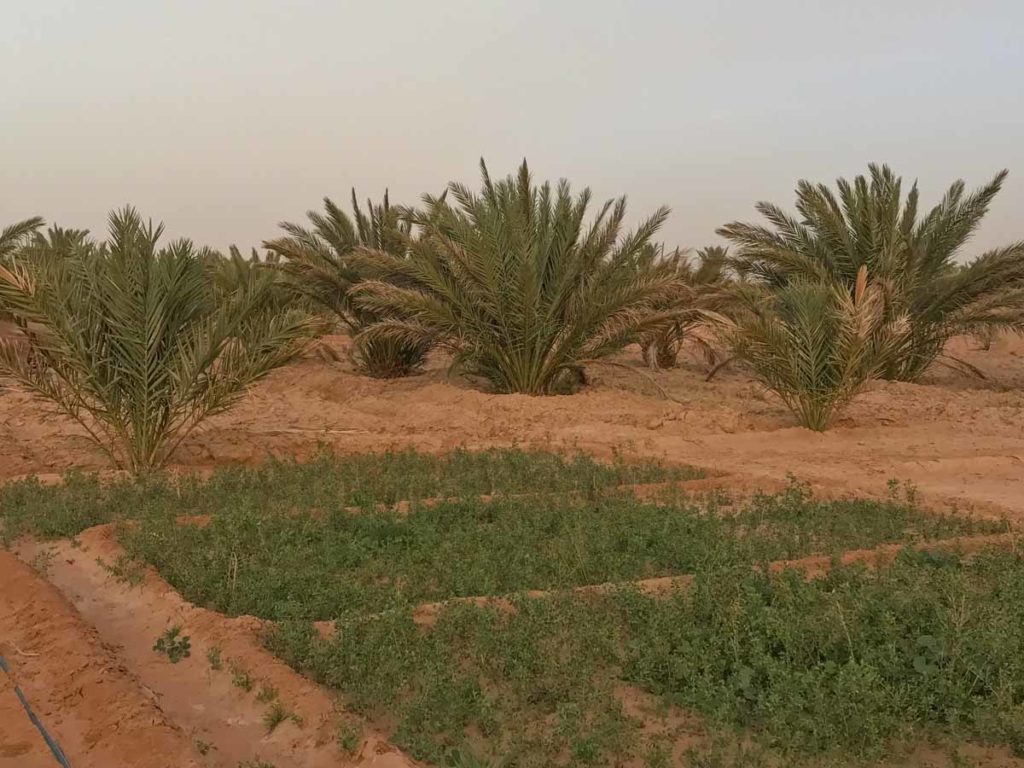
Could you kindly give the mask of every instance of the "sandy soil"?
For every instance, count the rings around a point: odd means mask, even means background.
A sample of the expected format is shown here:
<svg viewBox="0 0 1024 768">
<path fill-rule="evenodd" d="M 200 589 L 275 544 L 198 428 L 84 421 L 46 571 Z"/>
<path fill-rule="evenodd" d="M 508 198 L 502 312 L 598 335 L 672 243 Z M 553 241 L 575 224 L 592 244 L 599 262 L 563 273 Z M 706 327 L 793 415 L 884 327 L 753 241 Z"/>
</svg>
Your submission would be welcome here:
<svg viewBox="0 0 1024 768">
<path fill-rule="evenodd" d="M 8 551 L 0 551 L 0 652 L 11 666 L 14 680 L 22 689 L 37 714 L 76 768 L 110 768 L 117 765 L 144 768 L 200 768 L 191 739 L 169 720 L 137 678 L 124 665 L 113 647 L 105 645 L 95 630 L 66 601 L 55 586 L 50 585 Z M 0 761 L 6 753 L 17 760 L 9 765 L 58 765 L 41 739 L 36 737 L 26 715 L 13 707 L 13 693 L 0 688 Z"/>
<path fill-rule="evenodd" d="M 411 446 L 427 450 L 514 444 L 578 447 L 607 457 L 616 450 L 704 467 L 743 487 L 776 487 L 792 472 L 826 494 L 884 495 L 889 478 L 915 484 L 926 502 L 937 507 L 953 504 L 983 514 L 1024 520 L 1024 339 L 1008 336 L 982 352 L 969 340 L 955 340 L 951 351 L 982 369 L 988 378 L 979 381 L 939 368 L 921 385 L 878 383 L 856 400 L 831 431 L 820 435 L 796 427 L 784 407 L 740 369 L 726 369 L 708 384 L 698 362 L 652 374 L 668 399 L 645 377 L 610 365 L 591 369 L 592 385 L 578 395 L 546 398 L 489 395 L 469 382 L 447 377 L 444 360 L 435 360 L 424 374 L 406 380 L 374 381 L 354 374 L 348 365 L 312 356 L 268 378 L 235 410 L 216 419 L 186 443 L 177 458 L 180 468 L 201 470 L 222 464 L 259 462 L 268 455 L 307 455 L 324 443 L 344 452 Z M 95 559 L 114 556 L 108 532 L 99 529 L 82 536 L 83 549 L 58 543 L 45 580 L 9 553 L 0 552 L 0 652 L 15 665 L 15 677 L 77 766 L 228 766 L 258 756 L 279 766 L 344 764 L 330 741 L 338 714 L 329 696 L 265 654 L 244 624 L 189 606 L 161 582 L 141 592 L 114 581 Z M 107 462 L 74 427 L 22 394 L 0 387 L 0 478 L 56 473 L 74 466 L 103 470 Z M 265 707 L 231 685 L 229 673 L 211 673 L 203 657 L 213 644 L 275 684 L 286 704 L 304 717 L 303 729 L 286 722 L 268 738 L 261 723 Z M 0 674 L 0 767 L 55 764 L 33 728 L 18 716 L 10 681 Z M 193 661 L 174 666 L 150 651 L 153 638 L 173 623 L 181 623 L 193 638 Z M 403 759 L 371 736 L 357 757 L 363 765 L 404 765 Z M 204 757 L 195 748 L 199 740 L 218 744 Z M 627 351 L 617 361 L 639 366 L 639 356 Z M 340 350 L 343 339 L 326 340 Z M 29 559 L 40 550 L 21 551 Z"/>
<path fill-rule="evenodd" d="M 184 445 L 176 460 L 187 469 L 236 462 L 258 462 L 270 454 L 302 456 L 323 442 L 343 451 L 379 450 L 398 445 L 437 451 L 463 444 L 474 447 L 515 443 L 575 446 L 607 455 L 616 448 L 748 477 L 783 478 L 790 472 L 822 486 L 867 493 L 881 493 L 890 477 L 916 484 L 931 500 L 956 502 L 1017 517 L 1024 516 L 1024 337 L 999 338 L 990 351 L 977 351 L 972 340 L 954 340 L 951 351 L 979 367 L 988 378 L 981 381 L 938 367 L 923 384 L 877 383 L 860 396 L 829 433 L 817 434 L 797 427 L 782 404 L 739 369 L 725 369 L 709 384 L 700 365 L 687 360 L 679 369 L 652 374 L 673 400 L 664 399 L 646 378 L 621 368 L 602 366 L 592 368 L 593 385 L 577 395 L 544 398 L 487 394 L 469 382 L 447 376 L 444 360 L 436 360 L 422 376 L 390 381 L 372 380 L 352 373 L 347 363 L 330 363 L 314 355 L 269 377 L 236 410 L 216 418 Z M 22 393 L 0 392 L 0 478 L 61 471 L 72 466 L 103 468 L 107 462 L 75 428 Z M 639 355 L 626 351 L 618 361 L 638 365 Z M 333 337 L 326 342 L 340 349 L 345 341 Z"/>
</svg>

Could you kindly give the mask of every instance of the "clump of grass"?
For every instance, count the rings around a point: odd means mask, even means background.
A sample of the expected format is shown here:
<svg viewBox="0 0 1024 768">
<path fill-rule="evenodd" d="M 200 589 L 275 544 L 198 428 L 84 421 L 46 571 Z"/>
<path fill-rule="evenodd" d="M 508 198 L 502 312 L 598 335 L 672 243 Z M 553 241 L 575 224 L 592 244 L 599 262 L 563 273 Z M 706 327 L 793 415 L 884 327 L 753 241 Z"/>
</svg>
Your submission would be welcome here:
<svg viewBox="0 0 1024 768">
<path fill-rule="evenodd" d="M 281 510 L 330 510 L 435 497 L 455 497 L 532 492 L 586 492 L 620 485 L 690 479 L 704 475 L 691 467 L 667 467 L 652 461 L 629 462 L 620 457 L 606 464 L 580 453 L 567 457 L 543 451 L 508 448 L 477 451 L 458 449 L 438 457 L 409 450 L 345 456 L 323 452 L 308 463 L 272 460 L 257 468 L 234 467 L 218 469 L 210 478 L 188 477 L 173 480 L 161 473 L 136 479 L 100 483 L 99 476 L 71 470 L 60 485 L 45 485 L 32 478 L 0 486 L 0 543 L 8 543 L 26 534 L 45 539 L 70 537 L 98 524 L 151 516 L 216 513 L 229 507 Z"/>
<path fill-rule="evenodd" d="M 255 682 L 253 678 L 249 672 L 234 661 L 229 666 L 232 677 L 232 684 L 245 692 L 249 692 L 253 689 Z"/>
<path fill-rule="evenodd" d="M 174 626 L 167 629 L 156 641 L 153 647 L 154 651 L 165 654 L 173 664 L 191 656 L 191 644 L 190 637 L 181 634 L 182 628 L 178 626 Z"/>
<path fill-rule="evenodd" d="M 264 716 L 263 721 L 265 727 L 268 734 L 272 733 L 281 724 L 288 720 L 294 721 L 297 725 L 301 724 L 301 720 L 278 700 L 273 700 L 270 706 Z"/>
<path fill-rule="evenodd" d="M 207 650 L 207 660 L 211 669 L 215 671 L 221 670 L 223 665 L 222 652 L 219 646 L 213 646 Z"/>
<path fill-rule="evenodd" d="M 145 580 L 145 565 L 137 559 L 126 555 L 119 555 L 112 565 L 107 563 L 101 558 L 96 559 L 97 564 L 119 581 L 130 586 L 140 586 Z"/>
<path fill-rule="evenodd" d="M 850 764 L 881 759 L 902 744 L 936 733 L 1024 750 L 1024 655 L 1024 557 L 997 551 L 968 558 L 907 553 L 879 572 L 837 565 L 825 578 L 809 581 L 799 571 L 773 575 L 738 567 L 704 573 L 689 590 L 661 600 L 624 589 L 612 594 L 516 600 L 514 612 L 459 603 L 444 609 L 432 629 L 418 627 L 407 612 L 350 621 L 328 640 L 304 622 L 281 622 L 266 639 L 271 650 L 321 683 L 342 691 L 356 712 L 393 726 L 391 738 L 418 758 L 436 763 L 471 738 L 481 759 L 507 758 L 522 766 L 552 765 L 570 753 L 576 761 L 613 763 L 628 754 L 643 754 L 651 745 L 640 724 L 625 712 L 617 692 L 624 683 L 639 687 L 670 705 L 701 713 L 712 732 L 746 731 L 752 740 L 750 755 L 766 755 L 764 765 Z"/>
<path fill-rule="evenodd" d="M 355 756 L 362 742 L 363 734 L 362 730 L 354 724 L 349 722 L 345 722 L 339 728 L 336 739 L 339 749 L 351 757 Z"/>
<path fill-rule="evenodd" d="M 278 690 L 272 685 L 267 683 L 263 683 L 256 697 L 257 701 L 264 703 L 268 703 L 277 700 L 278 696 Z"/>
</svg>

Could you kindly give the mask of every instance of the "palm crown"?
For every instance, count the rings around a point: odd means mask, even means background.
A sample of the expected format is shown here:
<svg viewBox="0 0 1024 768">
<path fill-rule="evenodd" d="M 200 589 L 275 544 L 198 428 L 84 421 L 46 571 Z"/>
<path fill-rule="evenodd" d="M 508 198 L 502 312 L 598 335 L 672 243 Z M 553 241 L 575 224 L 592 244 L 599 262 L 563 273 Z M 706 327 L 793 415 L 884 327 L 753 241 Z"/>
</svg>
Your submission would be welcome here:
<svg viewBox="0 0 1024 768">
<path fill-rule="evenodd" d="M 1007 175 L 1004 170 L 977 191 L 968 193 L 962 180 L 953 183 L 939 204 L 923 215 L 919 214 L 919 195 L 916 182 L 903 198 L 901 180 L 886 166 L 870 165 L 870 178 L 858 175 L 852 183 L 839 178 L 836 193 L 824 185 L 800 180 L 796 189 L 798 218 L 767 202 L 756 206 L 772 227 L 735 222 L 722 227 L 718 232 L 738 246 L 737 265 L 769 285 L 782 286 L 797 278 L 841 286 L 852 292 L 859 269 L 865 266 L 884 297 L 885 319 L 890 322 L 901 318 L 909 325 L 905 343 L 882 365 L 881 374 L 891 379 L 916 380 L 941 355 L 950 336 L 988 326 L 1024 328 L 1024 242 L 987 252 L 961 269 L 958 260 L 961 250 L 975 232 Z"/>
<path fill-rule="evenodd" d="M 466 373 L 486 377 L 498 391 L 546 394 L 571 385 L 581 374 L 581 364 L 623 347 L 646 329 L 675 317 L 679 311 L 656 309 L 678 285 L 677 277 L 665 268 L 636 269 L 637 262 L 669 212 L 663 207 L 630 234 L 621 233 L 626 209 L 625 198 L 606 202 L 589 224 L 584 224 L 592 196 L 587 188 L 574 197 L 568 183 L 534 185 L 525 160 L 517 175 L 494 182 L 481 160 L 483 187 L 479 194 L 460 184 L 450 184 L 445 195 L 424 197 L 424 210 L 409 213 L 422 232 L 410 245 L 409 258 L 398 258 L 381 250 L 362 250 L 363 268 L 379 277 L 356 288 L 355 301 L 385 318 L 363 332 L 368 337 L 419 340 L 435 339 L 455 352 L 457 362 Z"/>
</svg>

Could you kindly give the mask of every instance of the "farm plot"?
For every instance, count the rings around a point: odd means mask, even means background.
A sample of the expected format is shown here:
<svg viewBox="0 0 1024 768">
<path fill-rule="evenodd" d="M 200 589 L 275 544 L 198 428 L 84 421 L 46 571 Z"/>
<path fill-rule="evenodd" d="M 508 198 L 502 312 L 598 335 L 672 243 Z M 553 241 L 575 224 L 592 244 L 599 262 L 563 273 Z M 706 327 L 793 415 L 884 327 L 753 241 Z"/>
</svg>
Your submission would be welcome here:
<svg viewBox="0 0 1024 768">
<path fill-rule="evenodd" d="M 4 535 L 71 536 L 98 523 L 113 523 L 124 554 L 109 567 L 121 580 L 138 580 L 150 565 L 189 602 L 232 616 L 255 615 L 267 650 L 335 693 L 348 714 L 335 735 L 340 760 L 363 742 L 363 731 L 381 733 L 417 760 L 451 766 L 627 765 L 632 766 L 933 765 L 1012 765 L 1024 741 L 1024 567 L 1007 524 L 918 509 L 912 495 L 895 488 L 888 501 L 818 500 L 797 482 L 781 493 L 732 498 L 726 493 L 692 494 L 699 470 L 505 450 L 445 455 L 322 456 L 314 462 L 217 471 L 212 476 L 104 484 L 82 475 L 50 488 L 28 480 L 3 490 Z"/>
</svg>

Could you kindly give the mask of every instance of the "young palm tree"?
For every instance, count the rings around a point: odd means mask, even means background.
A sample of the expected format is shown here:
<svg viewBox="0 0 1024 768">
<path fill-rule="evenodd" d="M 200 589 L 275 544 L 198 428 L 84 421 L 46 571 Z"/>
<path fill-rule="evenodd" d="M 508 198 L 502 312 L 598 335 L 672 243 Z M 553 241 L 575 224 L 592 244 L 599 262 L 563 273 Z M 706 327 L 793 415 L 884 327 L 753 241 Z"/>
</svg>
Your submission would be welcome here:
<svg viewBox="0 0 1024 768">
<path fill-rule="evenodd" d="M 132 208 L 111 213 L 109 241 L 97 244 L 83 239 L 73 251 L 48 253 L 39 250 L 0 269 L 0 299 L 20 321 L 22 338 L 0 340 L 0 371 L 80 424 L 91 438 L 119 466 L 138 474 L 164 464 L 177 446 L 204 419 L 227 409 L 239 400 L 250 385 L 300 352 L 313 330 L 306 314 L 289 312 L 272 315 L 252 312 L 264 300 L 262 284 L 253 279 L 217 299 L 204 262 L 189 241 L 180 240 L 158 249 L 162 226 L 146 225 Z"/>
<path fill-rule="evenodd" d="M 904 344 L 882 366 L 881 375 L 890 379 L 916 381 L 943 352 L 947 341 L 954 335 L 987 327 L 1024 329 L 1024 243 L 1019 242 L 981 255 L 961 270 L 957 261 L 960 251 L 977 228 L 1006 176 L 1005 170 L 976 192 L 966 193 L 963 181 L 954 182 L 940 203 L 922 217 L 918 213 L 918 190 L 915 182 L 904 199 L 901 180 L 886 166 L 870 165 L 870 179 L 859 175 L 852 183 L 839 178 L 836 193 L 824 185 L 800 181 L 796 189 L 799 219 L 766 202 L 756 206 L 772 227 L 731 222 L 718 232 L 738 246 L 737 263 L 769 286 L 783 286 L 794 280 L 819 282 L 852 292 L 859 269 L 865 266 L 884 297 L 885 318 L 905 317 L 910 326 Z M 967 365 L 952 358 L 943 358 L 964 369 Z"/>
<path fill-rule="evenodd" d="M 363 213 L 352 190 L 353 219 L 328 198 L 324 198 L 324 213 L 310 211 L 308 215 L 312 228 L 283 221 L 281 226 L 289 235 L 265 242 L 264 246 L 281 258 L 279 267 L 289 278 L 294 289 L 314 303 L 336 316 L 355 338 L 352 357 L 357 366 L 371 376 L 386 378 L 407 375 L 419 368 L 424 361 L 430 346 L 365 341 L 358 338 L 359 331 L 380 318 L 349 301 L 349 291 L 362 277 L 352 266 L 354 250 L 359 247 L 379 248 L 399 256 L 406 253 L 411 226 L 400 217 L 398 209 L 391 207 L 387 192 L 381 205 L 368 202 L 368 213 Z"/>
<path fill-rule="evenodd" d="M 904 319 L 891 323 L 885 321 L 885 298 L 878 286 L 868 286 L 867 268 L 862 266 L 858 272 L 853 293 L 826 283 L 794 279 L 773 291 L 750 285 L 740 286 L 736 292 L 747 310 L 739 313 L 725 335 L 732 343 L 736 356 L 748 364 L 766 387 L 779 395 L 804 427 L 819 431 L 827 428 L 835 414 L 877 374 L 892 350 L 903 343 L 907 325 Z"/>
<path fill-rule="evenodd" d="M 678 308 L 682 313 L 675 319 L 643 335 L 639 341 L 645 362 L 653 369 L 673 368 L 677 364 L 679 354 L 685 342 L 690 341 L 701 348 L 709 364 L 714 365 L 719 353 L 708 340 L 695 332 L 700 326 L 705 324 L 710 314 L 727 311 L 734 298 L 730 290 L 731 280 L 727 270 L 728 260 L 727 250 L 716 245 L 699 250 L 694 258 L 678 250 L 663 256 L 660 249 L 652 248 L 643 260 L 642 267 L 659 263 L 677 275 L 681 285 L 674 297 L 660 309 Z"/>
<path fill-rule="evenodd" d="M 373 377 L 388 378 L 408 375 L 421 367 L 431 346 L 428 340 L 414 341 L 361 337 L 360 332 L 380 319 L 373 311 L 350 301 L 350 290 L 363 278 L 354 265 L 353 253 L 360 247 L 380 250 L 400 259 L 407 256 L 412 225 L 401 218 L 399 210 L 390 206 L 387 192 L 380 206 L 368 201 L 367 214 L 361 211 L 353 189 L 352 198 L 354 221 L 328 198 L 324 198 L 324 213 L 309 211 L 310 228 L 285 221 L 281 225 L 287 236 L 264 242 L 264 247 L 281 259 L 276 266 L 285 274 L 296 291 L 338 318 L 354 337 L 352 357 L 358 368 Z"/>
<path fill-rule="evenodd" d="M 365 330 L 360 338 L 425 344 L 435 341 L 456 353 L 455 362 L 465 373 L 485 377 L 497 391 L 541 395 L 569 389 L 581 380 L 583 363 L 616 351 L 646 331 L 678 316 L 678 310 L 657 310 L 680 284 L 672 271 L 655 267 L 640 271 L 635 266 L 669 212 L 663 207 L 630 234 L 621 234 L 626 199 L 605 202 L 590 225 L 584 224 L 591 197 L 588 189 L 574 197 L 567 182 L 534 186 L 525 160 L 516 176 L 493 183 L 482 160 L 483 190 L 477 195 L 461 184 L 450 184 L 444 197 L 424 197 L 425 211 L 409 213 L 421 230 L 407 257 L 363 249 L 359 264 L 378 278 L 361 283 L 353 292 L 355 302 L 385 319 Z"/>
</svg>

